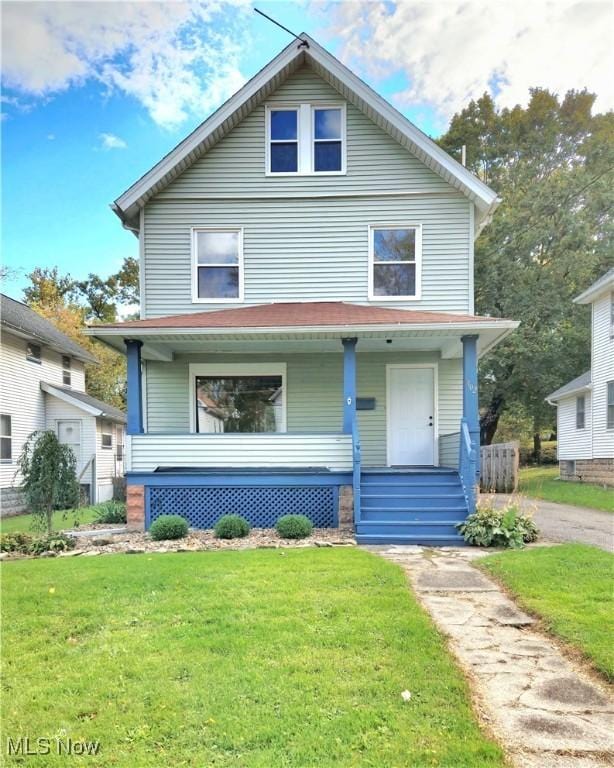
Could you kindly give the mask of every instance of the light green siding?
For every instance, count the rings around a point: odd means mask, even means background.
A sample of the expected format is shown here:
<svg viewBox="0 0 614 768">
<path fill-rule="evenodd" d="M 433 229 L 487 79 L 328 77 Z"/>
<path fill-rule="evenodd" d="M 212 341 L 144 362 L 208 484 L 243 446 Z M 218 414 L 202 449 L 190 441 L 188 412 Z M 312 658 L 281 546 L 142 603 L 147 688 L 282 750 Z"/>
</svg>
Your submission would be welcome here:
<svg viewBox="0 0 614 768">
<path fill-rule="evenodd" d="M 245 356 L 229 355 L 181 355 L 173 363 L 147 362 L 146 389 L 147 429 L 151 432 L 188 432 L 190 407 L 188 367 L 190 363 L 259 362 L 287 362 L 287 427 L 289 432 L 340 432 L 342 423 L 342 354 L 323 354 L 251 355 L 247 360 Z M 436 354 L 382 353 L 358 353 L 357 358 L 357 393 L 359 397 L 376 397 L 376 410 L 358 412 L 364 464 L 368 466 L 382 466 L 386 464 L 386 364 L 436 362 L 438 358 Z M 439 436 L 458 432 L 462 407 L 461 360 L 439 360 L 438 373 L 438 394 Z M 440 462 L 454 466 L 457 460 L 454 447 L 449 447 L 450 441 L 442 440 Z"/>
<path fill-rule="evenodd" d="M 347 175 L 274 177 L 265 176 L 265 105 L 254 110 L 228 135 L 145 206 L 143 248 L 144 316 L 153 317 L 243 305 L 192 303 L 190 233 L 192 226 L 242 227 L 244 231 L 244 306 L 274 301 L 339 300 L 359 303 L 368 301 L 368 225 L 423 225 L 422 300 L 384 305 L 464 313 L 471 311 L 471 203 L 350 104 L 347 108 Z M 310 69 L 304 68 L 288 79 L 269 100 L 306 101 L 340 99 L 339 95 Z"/>
</svg>

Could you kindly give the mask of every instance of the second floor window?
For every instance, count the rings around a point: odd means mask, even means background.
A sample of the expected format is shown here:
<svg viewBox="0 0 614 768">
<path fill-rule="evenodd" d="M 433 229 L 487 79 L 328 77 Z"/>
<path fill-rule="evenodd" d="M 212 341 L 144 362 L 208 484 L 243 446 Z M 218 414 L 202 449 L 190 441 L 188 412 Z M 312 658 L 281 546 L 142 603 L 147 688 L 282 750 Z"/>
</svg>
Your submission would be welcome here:
<svg viewBox="0 0 614 768">
<path fill-rule="evenodd" d="M 112 449 L 113 445 L 113 436 L 112 432 L 113 428 L 109 422 L 102 422 L 101 429 L 101 447 L 104 449 Z"/>
<path fill-rule="evenodd" d="M 62 370 L 63 385 L 67 386 L 71 386 L 71 358 L 68 356 L 62 356 Z"/>
<path fill-rule="evenodd" d="M 304 103 L 290 105 L 284 104 L 268 106 L 266 112 L 267 118 L 267 173 L 273 175 L 343 174 L 345 170 L 345 105 Z"/>
<path fill-rule="evenodd" d="M 399 226 L 383 227 L 375 226 L 370 228 L 369 261 L 369 298 L 374 300 L 391 299 L 420 299 L 421 230 L 420 226 Z"/>
<path fill-rule="evenodd" d="M 28 343 L 26 347 L 26 359 L 31 362 L 41 364 L 42 360 L 41 346 L 33 343 Z"/>
<path fill-rule="evenodd" d="M 243 252 L 243 234 L 241 229 L 193 229 L 193 301 L 218 302 L 242 300 L 243 295 L 243 277 L 242 272 Z"/>
<path fill-rule="evenodd" d="M 576 429 L 585 429 L 585 396 L 583 395 L 576 398 Z"/>
</svg>

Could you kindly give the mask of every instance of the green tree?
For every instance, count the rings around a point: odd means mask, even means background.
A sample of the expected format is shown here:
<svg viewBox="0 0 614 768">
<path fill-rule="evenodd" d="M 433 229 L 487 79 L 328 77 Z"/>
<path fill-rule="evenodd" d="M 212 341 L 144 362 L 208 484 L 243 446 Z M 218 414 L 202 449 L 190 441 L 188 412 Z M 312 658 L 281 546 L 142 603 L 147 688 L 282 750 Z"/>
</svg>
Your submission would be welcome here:
<svg viewBox="0 0 614 768">
<path fill-rule="evenodd" d="M 58 438 L 53 431 L 32 432 L 25 443 L 18 459 L 18 466 L 23 478 L 22 488 L 29 510 L 38 518 L 41 528 L 46 527 L 48 535 L 52 533 L 52 514 L 54 510 L 76 508 L 79 503 L 79 487 L 76 475 L 76 458 L 71 448 L 60 443 Z"/>
<path fill-rule="evenodd" d="M 591 115 L 595 96 L 585 91 L 569 91 L 562 101 L 546 90 L 533 88 L 528 106 L 497 110 L 488 93 L 455 116 L 439 144 L 458 158 L 463 143 L 467 149 L 468 167 L 494 189 L 503 201 L 475 244 L 476 311 L 480 314 L 521 320 L 520 328 L 483 360 L 480 367 L 482 442 L 491 443 L 503 412 L 519 407 L 531 418 L 536 455 L 539 451 L 541 430 L 554 424 L 554 411 L 544 400 L 548 393 L 590 367 L 590 310 L 574 304 L 572 299 L 612 265 L 614 185 L 614 113 Z"/>
</svg>

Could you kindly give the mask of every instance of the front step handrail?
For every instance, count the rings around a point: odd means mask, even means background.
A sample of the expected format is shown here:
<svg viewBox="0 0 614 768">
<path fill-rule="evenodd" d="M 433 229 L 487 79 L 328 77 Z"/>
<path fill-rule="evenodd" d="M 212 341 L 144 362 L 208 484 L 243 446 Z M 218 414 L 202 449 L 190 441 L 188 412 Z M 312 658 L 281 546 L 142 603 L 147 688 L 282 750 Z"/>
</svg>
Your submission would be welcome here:
<svg viewBox="0 0 614 768">
<path fill-rule="evenodd" d="M 361 447 L 358 426 L 355 419 L 352 429 L 353 470 L 353 499 L 354 525 L 356 526 L 360 519 L 361 495 Z"/>
<path fill-rule="evenodd" d="M 478 472 L 477 461 L 478 452 L 472 440 L 467 420 L 462 417 L 461 424 L 459 454 L 459 473 L 467 505 L 468 513 L 471 514 L 476 510 L 476 493 Z"/>
</svg>

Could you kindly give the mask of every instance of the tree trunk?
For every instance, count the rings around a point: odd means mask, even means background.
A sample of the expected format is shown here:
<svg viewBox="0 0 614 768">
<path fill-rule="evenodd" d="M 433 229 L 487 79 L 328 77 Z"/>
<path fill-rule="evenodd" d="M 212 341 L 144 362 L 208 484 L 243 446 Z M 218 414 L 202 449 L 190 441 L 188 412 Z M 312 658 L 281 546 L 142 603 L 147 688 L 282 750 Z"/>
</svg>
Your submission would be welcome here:
<svg viewBox="0 0 614 768">
<path fill-rule="evenodd" d="M 536 464 L 539 464 L 541 461 L 541 436 L 538 423 L 534 421 L 533 447 L 533 458 Z"/>
<path fill-rule="evenodd" d="M 482 415 L 480 422 L 480 437 L 481 445 L 490 445 L 495 435 L 497 428 L 499 419 L 503 411 L 505 400 L 503 394 L 494 394 L 486 410 Z"/>
</svg>

